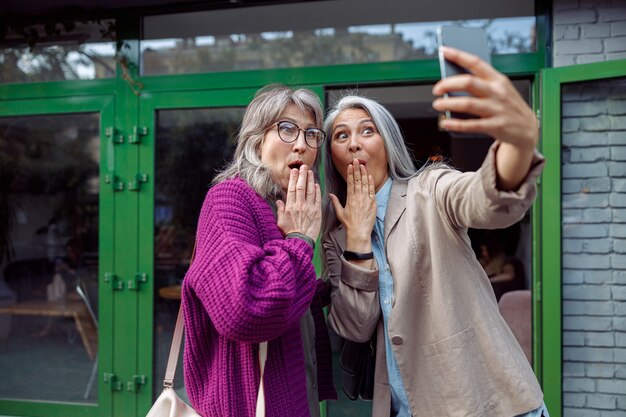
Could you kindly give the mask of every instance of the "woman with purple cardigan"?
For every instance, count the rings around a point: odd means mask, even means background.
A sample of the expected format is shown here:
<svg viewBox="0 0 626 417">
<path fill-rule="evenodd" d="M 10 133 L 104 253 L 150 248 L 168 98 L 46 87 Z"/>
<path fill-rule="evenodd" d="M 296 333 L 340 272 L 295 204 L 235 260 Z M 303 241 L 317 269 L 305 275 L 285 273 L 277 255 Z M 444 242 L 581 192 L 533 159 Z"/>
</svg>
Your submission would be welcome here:
<svg viewBox="0 0 626 417">
<path fill-rule="evenodd" d="M 333 387 L 329 339 L 321 308 L 329 302 L 330 287 L 317 278 L 312 262 L 313 250 L 321 225 L 321 193 L 311 168 L 315 166 L 319 148 L 324 139 L 321 104 L 317 96 L 309 90 L 293 90 L 284 86 L 269 86 L 259 91 L 245 111 L 233 160 L 216 178 L 205 199 L 198 223 L 196 255 L 183 283 L 182 299 L 186 333 L 184 361 L 185 386 L 193 407 L 204 416 L 254 416 L 260 380 L 259 344 L 268 340 L 268 352 L 263 379 L 266 416 L 319 416 L 319 400 L 337 398 Z"/>
</svg>

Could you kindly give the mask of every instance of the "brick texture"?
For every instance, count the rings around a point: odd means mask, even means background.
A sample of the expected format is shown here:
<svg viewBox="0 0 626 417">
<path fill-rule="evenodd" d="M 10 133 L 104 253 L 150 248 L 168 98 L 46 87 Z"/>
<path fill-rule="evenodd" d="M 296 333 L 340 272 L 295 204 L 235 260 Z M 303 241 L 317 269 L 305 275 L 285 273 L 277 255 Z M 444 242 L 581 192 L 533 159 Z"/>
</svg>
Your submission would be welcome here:
<svg viewBox="0 0 626 417">
<path fill-rule="evenodd" d="M 563 417 L 626 417 L 626 79 L 566 85 L 562 93 L 562 157 L 563 345 Z M 626 58 L 626 0 L 554 0 L 553 5 L 553 65 L 557 67 L 615 60 Z"/>
<path fill-rule="evenodd" d="M 555 66 L 571 65 L 622 59 L 626 58 L 626 1 L 622 0 L 611 1 L 593 0 L 554 0 L 554 22 L 553 29 L 554 51 L 553 62 Z"/>
</svg>

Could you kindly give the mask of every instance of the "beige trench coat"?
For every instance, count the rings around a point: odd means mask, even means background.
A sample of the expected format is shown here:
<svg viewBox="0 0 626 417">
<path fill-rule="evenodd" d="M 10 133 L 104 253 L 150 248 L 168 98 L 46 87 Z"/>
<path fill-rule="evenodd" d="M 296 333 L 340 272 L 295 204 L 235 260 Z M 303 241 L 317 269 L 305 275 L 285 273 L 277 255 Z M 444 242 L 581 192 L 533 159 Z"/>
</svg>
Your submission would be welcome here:
<svg viewBox="0 0 626 417">
<path fill-rule="evenodd" d="M 536 181 L 544 164 L 543 158 L 536 154 L 527 178 L 516 192 L 504 192 L 496 190 L 495 152 L 498 146 L 495 142 L 478 172 L 461 173 L 450 169 L 429 169 L 407 182 L 393 182 L 384 225 L 385 251 L 394 281 L 394 297 L 388 325 L 389 336 L 414 417 L 512 417 L 538 408 L 543 400 L 541 388 L 521 348 L 501 316 L 489 280 L 477 261 L 466 232 L 468 227 L 489 229 L 506 227 L 520 220 L 529 208 L 536 194 Z M 372 271 L 361 268 L 345 260 L 342 255 L 346 242 L 345 229 L 339 225 L 324 242 L 330 278 L 333 285 L 332 306 L 328 319 L 331 327 L 344 338 L 361 342 L 369 340 L 375 328 L 378 333 L 373 417 L 390 416 L 390 393 L 387 376 L 382 318 L 378 295 L 378 265 Z"/>
</svg>

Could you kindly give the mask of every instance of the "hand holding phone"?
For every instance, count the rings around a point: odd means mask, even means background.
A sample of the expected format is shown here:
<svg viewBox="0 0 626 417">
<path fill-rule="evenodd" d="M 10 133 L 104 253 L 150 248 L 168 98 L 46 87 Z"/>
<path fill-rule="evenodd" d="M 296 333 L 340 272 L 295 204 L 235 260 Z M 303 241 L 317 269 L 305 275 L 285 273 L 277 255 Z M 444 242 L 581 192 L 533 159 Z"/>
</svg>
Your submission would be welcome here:
<svg viewBox="0 0 626 417">
<path fill-rule="evenodd" d="M 468 51 L 458 49 L 458 43 L 445 41 L 450 38 L 445 36 L 447 30 L 442 28 L 441 34 L 442 46 L 447 47 L 440 53 L 442 60 L 442 72 L 446 77 L 437 82 L 433 88 L 433 94 L 440 97 L 433 101 L 433 108 L 438 111 L 447 113 L 448 117 L 439 121 L 440 127 L 449 131 L 452 136 L 473 137 L 486 135 L 502 142 L 508 143 L 520 149 L 534 149 L 538 139 L 537 119 L 533 111 L 516 89 L 510 79 L 492 67 L 488 61 L 487 49 L 483 43 L 482 53 L 478 50 Z M 454 27 L 455 39 L 466 38 L 465 41 L 476 46 L 476 40 L 472 41 L 468 29 Z M 473 117 L 457 117 L 459 113 L 471 114 Z M 451 76 L 451 72 L 459 71 L 457 76 Z M 465 36 L 455 29 L 463 29 Z M 457 64 L 449 67 L 443 64 Z"/>
<path fill-rule="evenodd" d="M 470 73 L 467 69 L 445 59 L 443 52 L 441 47 L 451 47 L 465 51 L 480 58 L 485 62 L 490 63 L 490 57 L 486 31 L 481 28 L 471 28 L 456 26 L 440 26 L 437 31 L 437 35 L 439 50 L 439 57 L 441 76 L 442 79 L 457 75 Z M 446 110 L 445 114 L 447 118 L 468 119 L 477 117 L 464 113 L 457 113 Z M 443 97 L 456 96 L 465 96 L 470 95 L 466 92 L 456 91 L 455 92 L 445 93 Z"/>
</svg>

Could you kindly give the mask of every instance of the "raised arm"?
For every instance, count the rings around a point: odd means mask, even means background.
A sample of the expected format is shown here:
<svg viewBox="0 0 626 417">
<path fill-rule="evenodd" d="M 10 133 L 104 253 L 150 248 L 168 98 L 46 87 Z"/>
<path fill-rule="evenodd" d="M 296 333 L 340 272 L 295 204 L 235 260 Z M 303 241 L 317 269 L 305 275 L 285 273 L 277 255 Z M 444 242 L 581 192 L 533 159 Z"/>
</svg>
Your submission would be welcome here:
<svg viewBox="0 0 626 417">
<path fill-rule="evenodd" d="M 432 106 L 439 111 L 447 110 L 472 114 L 480 117 L 476 119 L 443 119 L 440 123 L 441 127 L 450 131 L 487 134 L 502 144 L 497 150 L 496 161 L 497 189 L 504 191 L 516 190 L 528 175 L 539 134 L 537 120 L 534 113 L 521 96 L 507 77 L 496 70 L 490 65 L 474 55 L 452 48 L 443 48 L 445 58 L 469 70 L 470 74 L 458 75 L 441 80 L 433 87 L 433 94 L 438 95 L 454 91 L 466 91 L 472 95 L 436 99 Z"/>
<path fill-rule="evenodd" d="M 508 227 L 521 219 L 530 207 L 536 195 L 536 181 L 542 170 L 545 161 L 540 154 L 535 153 L 531 162 L 531 168 L 517 189 L 512 191 L 504 191 L 497 188 L 496 159 L 501 143 L 497 142 L 491 146 L 481 167 L 475 172 L 461 172 L 451 169 L 432 169 L 421 174 L 423 187 L 434 197 L 438 208 L 451 225 L 458 228 L 494 229 Z"/>
</svg>

